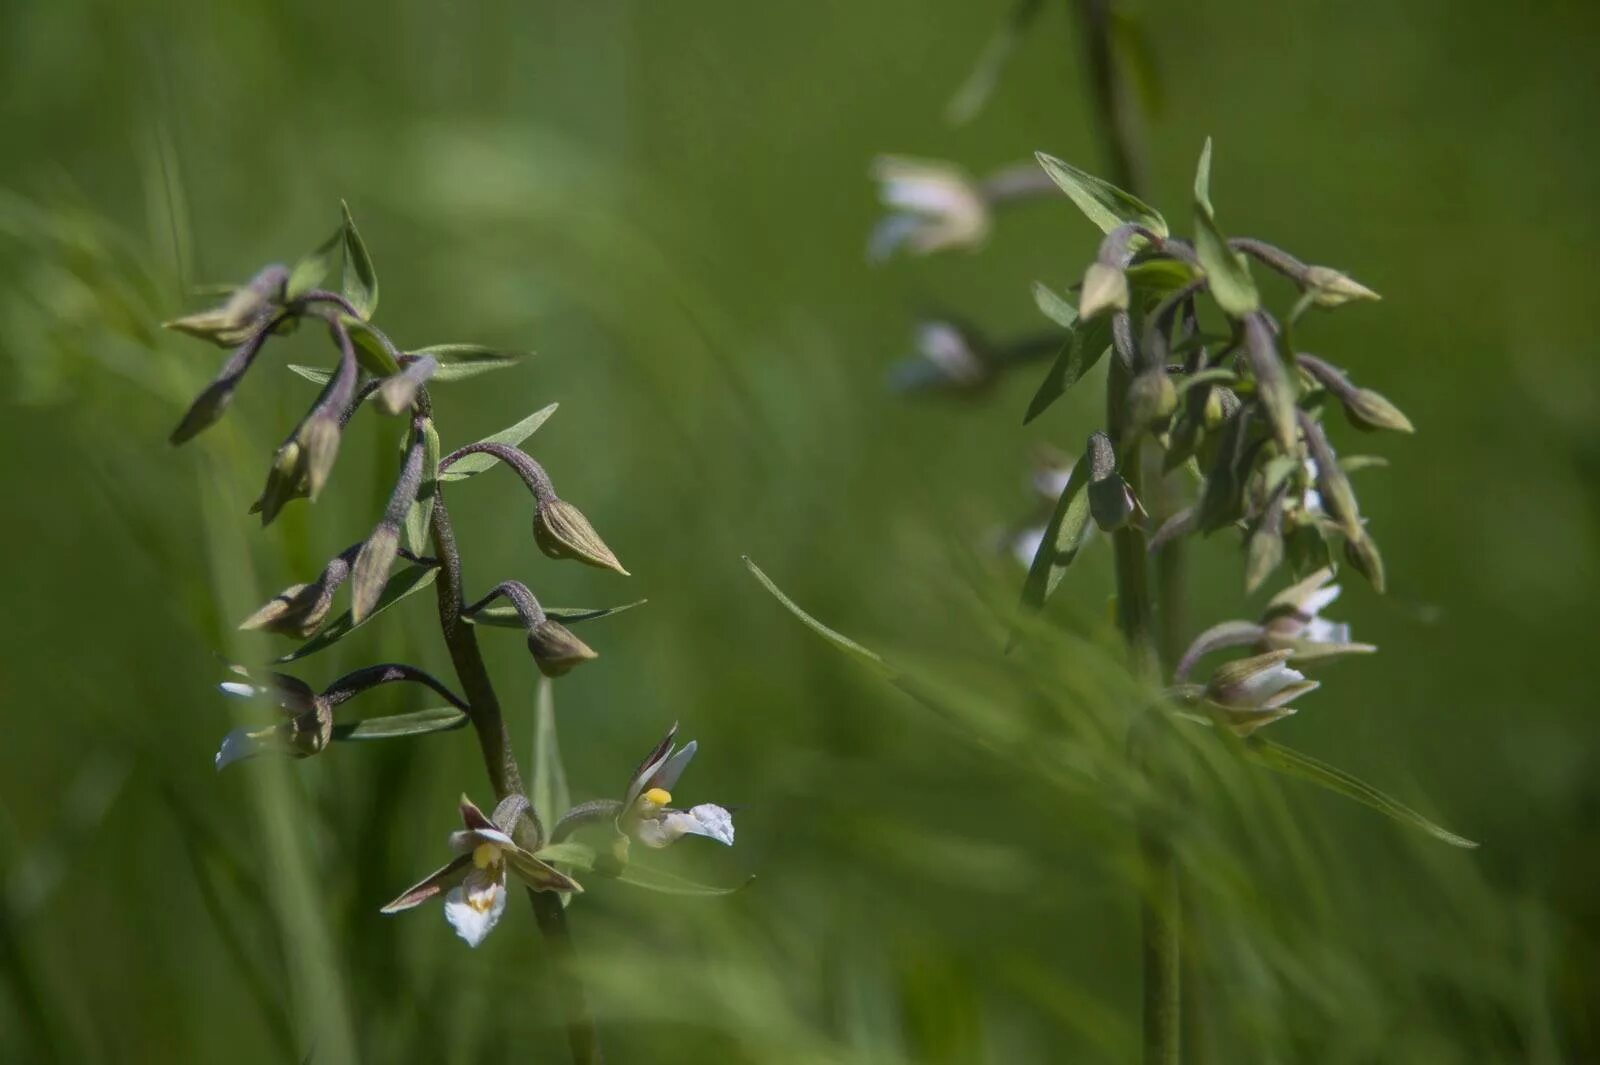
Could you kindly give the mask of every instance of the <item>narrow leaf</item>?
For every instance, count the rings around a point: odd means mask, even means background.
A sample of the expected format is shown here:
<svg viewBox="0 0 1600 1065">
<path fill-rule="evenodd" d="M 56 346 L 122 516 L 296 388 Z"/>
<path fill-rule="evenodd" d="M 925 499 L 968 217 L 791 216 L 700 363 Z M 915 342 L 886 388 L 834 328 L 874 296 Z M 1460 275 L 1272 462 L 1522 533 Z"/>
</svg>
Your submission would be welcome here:
<svg viewBox="0 0 1600 1065">
<path fill-rule="evenodd" d="M 332 268 L 333 263 L 340 251 L 343 232 L 340 228 L 313 251 L 304 257 L 292 268 L 286 287 L 285 299 L 291 302 L 305 295 L 308 291 L 320 287 Z"/>
<path fill-rule="evenodd" d="M 1214 210 L 1210 197 L 1210 177 L 1212 150 L 1212 140 L 1208 136 L 1205 141 L 1199 158 L 1194 185 L 1194 192 L 1197 205 L 1208 216 L 1214 215 Z"/>
<path fill-rule="evenodd" d="M 584 843 L 573 841 L 565 841 L 544 846 L 533 855 L 540 860 L 549 863 L 560 863 L 570 865 L 580 870 L 592 869 L 596 856 L 594 848 Z"/>
<path fill-rule="evenodd" d="M 379 287 L 372 261 L 354 223 L 347 203 L 342 202 L 344 257 L 342 284 L 343 294 L 356 310 L 363 320 L 370 319 L 378 304 Z"/>
<path fill-rule="evenodd" d="M 559 403 L 551 403 L 508 428 L 486 438 L 481 442 L 490 442 L 513 446 L 518 446 L 538 429 L 557 409 Z M 500 461 L 497 457 L 483 453 L 473 453 L 462 458 L 440 474 L 439 480 L 445 482 L 460 481 L 489 469 Z"/>
<path fill-rule="evenodd" d="M 563 624 L 569 624 L 602 618 L 645 604 L 649 600 L 641 599 L 633 602 L 605 608 L 544 607 L 546 616 Z M 462 619 L 472 624 L 519 629 L 527 627 L 514 606 L 498 603 L 480 609 Z"/>
<path fill-rule="evenodd" d="M 1280 773 L 1306 780 L 1367 806 L 1397 821 L 1414 827 L 1450 845 L 1468 849 L 1476 848 L 1478 844 L 1445 829 L 1404 804 L 1346 772 L 1303 753 L 1265 739 L 1255 738 L 1246 742 L 1244 746 L 1247 757 L 1257 764 Z"/>
<path fill-rule="evenodd" d="M 323 627 L 318 633 L 294 650 L 274 660 L 274 665 L 298 660 L 325 649 L 372 620 L 397 602 L 432 584 L 437 576 L 437 567 L 424 565 L 414 565 L 400 571 L 391 578 L 369 614 L 359 623 L 354 623 L 348 611 Z"/>
<path fill-rule="evenodd" d="M 359 364 L 374 376 L 385 377 L 399 372 L 400 368 L 396 354 L 380 337 L 375 331 L 364 322 L 341 314 L 341 319 L 350 334 Z"/>
<path fill-rule="evenodd" d="M 1259 295 L 1244 257 L 1227 246 L 1226 240 L 1210 214 L 1203 210 L 1196 210 L 1195 248 L 1197 256 L 1207 276 L 1210 291 L 1218 306 L 1232 318 L 1241 318 L 1260 308 Z"/>
<path fill-rule="evenodd" d="M 287 368 L 297 375 L 317 385 L 326 385 L 333 375 L 332 370 L 321 367 L 314 367 L 288 363 Z"/>
<path fill-rule="evenodd" d="M 1043 153 L 1036 153 L 1036 158 L 1052 179 L 1093 223 L 1108 234 L 1122 224 L 1137 223 L 1164 237 L 1170 233 L 1167 224 L 1159 212 L 1132 194 L 1087 173 L 1061 160 Z"/>
<path fill-rule="evenodd" d="M 469 719 L 465 712 L 453 706 L 442 706 L 403 714 L 373 718 L 357 722 L 334 726 L 332 736 L 334 741 L 365 741 L 405 737 L 459 729 L 467 724 Z"/>
<path fill-rule="evenodd" d="M 974 118 L 981 111 L 996 87 L 1005 68 L 1021 43 L 1026 30 L 1043 5 L 1043 0 L 1017 0 L 1015 7 L 981 52 L 974 68 L 946 107 L 946 118 L 952 125 L 962 125 Z"/>
<path fill-rule="evenodd" d="M 442 344 L 421 348 L 409 353 L 414 356 L 432 355 L 440 364 L 431 378 L 435 381 L 449 381 L 466 379 L 499 369 L 516 365 L 527 353 L 510 353 L 475 344 Z"/>
<path fill-rule="evenodd" d="M 1030 402 L 1024 418 L 1024 425 L 1037 417 L 1094 367 L 1109 348 L 1111 332 L 1110 318 L 1103 316 L 1081 324 L 1075 328 Z"/>
<path fill-rule="evenodd" d="M 1033 295 L 1038 309 L 1048 318 L 1067 329 L 1074 329 L 1078 321 L 1078 310 L 1069 302 L 1044 283 L 1035 281 L 1033 285 Z"/>
<path fill-rule="evenodd" d="M 729 887 L 708 885 L 668 872 L 629 862 L 616 874 L 615 879 L 641 888 L 666 894 L 684 896 L 722 896 L 731 894 L 748 885 L 755 877 L 750 877 L 742 883 Z"/>
<path fill-rule="evenodd" d="M 536 698 L 531 800 L 536 814 L 543 825 L 554 825 L 556 817 L 570 806 L 570 795 L 558 742 L 552 683 L 549 677 L 540 677 Z"/>
<path fill-rule="evenodd" d="M 1023 604 L 1038 610 L 1053 592 L 1085 541 L 1091 528 L 1089 496 L 1084 490 L 1089 478 L 1089 463 L 1080 459 L 1074 466 L 1048 523 L 1024 583 L 1022 598 Z"/>
<path fill-rule="evenodd" d="M 747 568 L 766 589 L 791 613 L 807 626 L 841 649 L 883 673 L 891 676 L 895 673 L 879 655 L 825 625 L 801 608 L 780 589 L 772 581 L 749 556 L 744 556 L 743 560 Z"/>
</svg>

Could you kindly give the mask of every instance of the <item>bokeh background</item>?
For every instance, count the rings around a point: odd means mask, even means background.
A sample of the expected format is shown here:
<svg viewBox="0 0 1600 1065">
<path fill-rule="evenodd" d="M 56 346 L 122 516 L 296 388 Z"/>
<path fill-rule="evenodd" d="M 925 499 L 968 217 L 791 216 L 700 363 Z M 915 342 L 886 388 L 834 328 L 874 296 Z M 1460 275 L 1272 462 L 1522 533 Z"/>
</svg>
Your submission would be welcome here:
<svg viewBox="0 0 1600 1065">
<path fill-rule="evenodd" d="M 581 630 L 603 657 L 555 685 L 561 744 L 575 798 L 609 795 L 674 719 L 702 746 L 678 798 L 739 806 L 735 849 L 693 839 L 661 857 L 674 870 L 747 889 L 723 899 L 666 898 L 599 881 L 571 911 L 610 1058 L 621 1063 L 1133 1061 L 1138 1034 L 1134 815 L 1154 802 L 1122 764 L 1128 701 L 1105 622 L 1109 552 L 1096 543 L 1020 653 L 998 653 L 1022 571 L 992 550 L 993 532 L 1029 512 L 1028 461 L 1040 442 L 1071 450 L 1098 421 L 1090 388 L 1022 427 L 1037 370 L 1019 372 L 974 402 L 914 402 L 883 387 L 919 312 L 957 310 L 999 335 L 1039 328 L 1028 285 L 1074 281 L 1098 236 L 1063 198 L 1006 214 L 983 252 L 870 266 L 862 251 L 878 210 L 865 170 L 883 150 L 954 159 L 980 172 L 1043 149 L 1096 170 L 1101 163 L 1070 5 L 1048 4 L 979 117 L 953 128 L 942 112 L 1007 9 L 1001 2 L 511 3 L 10 0 L 0 18 L 0 363 L 5 370 L 0 689 L 0 1057 L 18 1062 L 564 1061 L 565 1050 L 535 924 L 516 904 L 483 949 L 467 951 L 432 908 L 388 919 L 376 907 L 437 863 L 459 791 L 489 798 L 473 740 L 465 732 L 212 771 L 211 756 L 237 710 L 215 694 L 222 658 L 267 650 L 232 633 L 234 621 L 371 528 L 392 476 L 394 425 L 366 412 L 354 422 L 327 497 L 261 531 L 246 513 L 275 446 L 311 397 L 281 363 L 324 358 L 309 329 L 262 362 L 224 424 L 178 452 L 164 438 L 218 353 L 156 329 L 195 284 L 238 279 L 317 244 L 348 198 L 383 279 L 379 321 L 405 345 L 470 339 L 538 353 L 522 367 L 436 392 L 446 446 L 483 436 L 556 399 L 562 409 L 529 444 L 636 575 L 629 579 L 546 560 L 532 548 L 527 500 L 509 476 L 483 476 L 450 494 L 473 588 L 516 576 L 558 604 L 650 603 Z M 1192 886 L 1192 1061 L 1574 1062 L 1600 1060 L 1600 737 L 1590 676 L 1600 523 L 1600 358 L 1592 339 L 1597 7 L 1430 0 L 1282 5 L 1144 0 L 1123 6 L 1129 53 L 1141 56 L 1153 200 L 1180 218 L 1200 142 L 1215 137 L 1214 195 L 1226 226 L 1353 272 L 1386 300 L 1313 321 L 1307 343 L 1401 404 L 1420 432 L 1370 443 L 1393 464 L 1363 475 L 1362 500 L 1393 574 L 1386 599 L 1354 581 L 1337 610 L 1383 653 L 1337 666 L 1275 738 L 1348 768 L 1484 844 L 1466 853 L 1192 743 L 1193 794 L 1169 813 Z M 305 666 L 314 684 L 374 659 L 448 668 L 425 595 Z M 911 700 L 798 625 L 745 571 L 743 553 L 822 619 L 913 669 L 940 697 Z M 1191 628 L 1245 613 L 1237 545 L 1220 535 L 1192 553 Z M 515 633 L 485 634 L 519 747 L 530 748 L 535 674 Z"/>
</svg>

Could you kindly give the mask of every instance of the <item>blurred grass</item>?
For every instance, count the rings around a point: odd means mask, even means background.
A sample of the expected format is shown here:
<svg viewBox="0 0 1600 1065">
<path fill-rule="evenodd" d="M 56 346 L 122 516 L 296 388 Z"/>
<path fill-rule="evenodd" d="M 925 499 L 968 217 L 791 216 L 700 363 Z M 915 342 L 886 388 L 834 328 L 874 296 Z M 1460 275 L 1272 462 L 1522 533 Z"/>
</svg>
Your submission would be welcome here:
<svg viewBox="0 0 1600 1065">
<path fill-rule="evenodd" d="M 459 790 L 487 797 L 470 736 L 335 749 L 307 762 L 212 773 L 209 756 L 230 722 L 213 689 L 238 616 L 367 531 L 386 491 L 393 433 L 358 419 L 324 502 L 293 507 L 264 535 L 243 512 L 276 443 L 311 395 L 269 356 L 221 428 L 179 453 L 163 440 L 215 355 L 155 331 L 188 283 L 234 279 L 313 245 L 349 198 L 384 280 L 380 319 L 403 344 L 472 339 L 540 352 L 529 367 L 438 393 L 447 448 L 560 399 L 534 450 L 638 577 L 628 582 L 547 562 L 530 549 L 527 506 L 506 478 L 482 477 L 450 494 L 474 590 L 517 576 L 557 603 L 652 602 L 584 630 L 603 659 L 555 686 L 574 798 L 608 795 L 672 719 L 703 746 L 682 795 L 741 806 L 732 853 L 684 845 L 664 857 L 706 879 L 759 878 L 728 900 L 665 899 L 598 883 L 573 912 L 613 1060 L 797 1062 L 1131 1060 L 1137 1037 L 1132 816 L 1156 803 L 1121 768 L 1128 688 L 1110 661 L 1104 550 L 1089 551 L 1044 628 L 1011 660 L 996 650 L 1021 575 L 984 553 L 984 537 L 1027 505 L 1021 474 L 1031 442 L 1075 443 L 1094 419 L 1087 392 L 1021 430 L 1031 379 L 1009 382 L 983 405 L 907 405 L 880 389 L 914 309 L 955 305 L 998 332 L 1035 326 L 1028 282 L 1073 280 L 1093 236 L 1063 204 L 1005 218 L 984 254 L 868 269 L 860 253 L 875 212 L 864 164 L 883 149 L 957 158 L 979 170 L 1042 149 L 1094 162 L 1067 18 L 1047 9 L 981 118 L 952 131 L 939 116 L 1005 5 L 485 5 L 444 17 L 424 3 L 119 5 L 82 1 L 0 8 L 0 357 L 13 386 L 0 433 L 11 481 L 0 550 L 9 561 L 0 698 L 13 717 L 0 765 L 0 1054 L 17 1061 L 484 1060 L 560 1054 L 533 924 L 517 908 L 480 952 L 463 949 L 434 910 L 387 920 L 375 908 L 435 863 Z M 1591 5 L 1317 4 L 1272 9 L 1214 2 L 1136 5 L 1167 90 L 1150 128 L 1157 204 L 1181 204 L 1196 147 L 1217 137 L 1214 195 L 1228 225 L 1349 270 L 1387 296 L 1376 308 L 1315 320 L 1315 348 L 1402 404 L 1418 437 L 1378 443 L 1394 465 L 1366 475 L 1362 498 L 1396 579 L 1386 601 L 1351 588 L 1339 612 L 1384 653 L 1337 667 L 1278 738 L 1360 773 L 1485 845 L 1461 855 L 1344 804 L 1243 771 L 1194 737 L 1172 739 L 1195 791 L 1169 810 L 1192 885 L 1202 1061 L 1560 1062 L 1597 1056 L 1599 752 L 1584 661 L 1596 585 L 1599 369 L 1585 314 L 1597 157 L 1582 130 L 1596 102 L 1587 48 L 1600 21 Z M 924 675 L 944 699 L 937 714 L 888 688 L 796 624 L 742 570 L 746 552 L 819 618 Z M 378 655 L 444 668 L 428 607 L 414 603 L 299 671 L 315 684 Z M 534 676 L 515 633 L 483 634 L 522 751 L 531 745 Z M 1196 551 L 1195 625 L 1235 613 L 1241 563 L 1223 541 Z M 323 357 L 309 335 L 283 342 L 292 362 Z"/>
</svg>

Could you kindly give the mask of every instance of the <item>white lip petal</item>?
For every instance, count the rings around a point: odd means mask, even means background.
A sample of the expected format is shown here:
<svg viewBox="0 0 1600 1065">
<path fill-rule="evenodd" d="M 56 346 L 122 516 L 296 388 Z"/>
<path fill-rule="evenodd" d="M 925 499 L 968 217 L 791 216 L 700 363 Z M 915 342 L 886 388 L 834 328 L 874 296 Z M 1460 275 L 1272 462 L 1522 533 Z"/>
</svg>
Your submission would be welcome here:
<svg viewBox="0 0 1600 1065">
<path fill-rule="evenodd" d="M 450 890 L 444 902 L 445 917 L 457 934 L 472 948 L 478 946 L 498 922 L 506 907 L 507 894 L 503 866 L 497 875 L 485 870 L 474 869 L 460 884 Z"/>
<path fill-rule="evenodd" d="M 685 815 L 678 815 L 694 822 L 693 826 L 685 826 L 685 832 L 704 836 L 730 846 L 734 844 L 734 829 L 731 813 L 724 808 L 714 804 L 702 804 L 691 808 Z"/>
<path fill-rule="evenodd" d="M 214 759 L 215 767 L 219 772 L 228 765 L 254 756 L 262 752 L 263 747 L 253 735 L 247 730 L 240 728 L 233 730 L 226 734 Z"/>
<path fill-rule="evenodd" d="M 1351 631 L 1348 623 L 1336 623 L 1320 617 L 1313 617 L 1306 625 L 1301 638 L 1314 643 L 1347 644 L 1351 642 Z"/>
<path fill-rule="evenodd" d="M 1331 604 L 1338 598 L 1341 592 L 1340 585 L 1332 584 L 1311 592 L 1299 606 L 1300 612 L 1314 617 Z"/>
<path fill-rule="evenodd" d="M 228 681 L 219 684 L 219 689 L 224 693 L 237 698 L 251 699 L 264 692 L 253 685 L 241 682 Z"/>
<path fill-rule="evenodd" d="M 1046 529 L 1043 525 L 1027 529 L 1016 535 L 1011 544 L 1012 554 L 1023 567 L 1031 567 L 1045 536 Z"/>
<path fill-rule="evenodd" d="M 1241 681 L 1237 701 L 1240 705 L 1260 706 L 1286 688 L 1304 681 L 1304 675 L 1278 662 Z"/>
</svg>

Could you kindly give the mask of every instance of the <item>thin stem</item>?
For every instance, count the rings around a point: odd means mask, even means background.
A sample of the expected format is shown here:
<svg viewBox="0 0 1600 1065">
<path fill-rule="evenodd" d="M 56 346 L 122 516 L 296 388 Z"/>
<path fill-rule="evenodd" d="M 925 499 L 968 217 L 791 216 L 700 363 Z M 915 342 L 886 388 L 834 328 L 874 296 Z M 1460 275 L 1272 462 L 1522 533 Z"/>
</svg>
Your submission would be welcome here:
<svg viewBox="0 0 1600 1065">
<path fill-rule="evenodd" d="M 468 711 L 497 801 L 526 793 L 504 719 L 477 641 L 474 627 L 464 620 L 463 582 L 459 552 L 442 492 L 436 493 L 432 517 L 432 538 L 441 566 L 437 589 L 441 630 L 469 707 Z M 575 1065 L 598 1065 L 603 1061 L 596 1025 L 587 1003 L 586 993 L 573 965 L 574 951 L 562 901 L 557 893 L 528 890 L 538 923 L 563 984 L 569 1044 Z M 521 845 L 537 850 L 540 841 L 528 837 L 540 834 L 533 820 L 523 817 L 515 827 L 514 836 Z M 418 396 L 419 408 L 425 412 L 430 403 L 425 390 Z"/>
<path fill-rule="evenodd" d="M 1145 161 L 1138 130 L 1138 119 L 1126 85 L 1117 70 L 1111 32 L 1111 0 L 1079 0 L 1078 4 L 1095 102 L 1095 112 L 1107 150 L 1113 183 L 1136 192 L 1145 185 Z"/>
<path fill-rule="evenodd" d="M 552 502 L 556 497 L 551 480 L 541 465 L 525 452 L 513 446 L 487 441 L 482 441 L 458 448 L 441 459 L 439 467 L 442 472 L 467 455 L 481 453 L 492 455 L 512 468 L 520 477 L 539 503 Z"/>
</svg>

